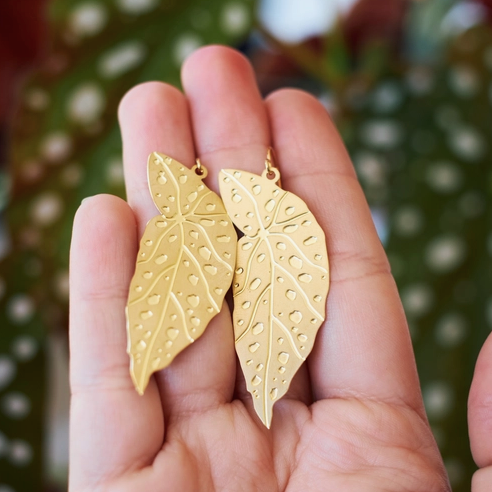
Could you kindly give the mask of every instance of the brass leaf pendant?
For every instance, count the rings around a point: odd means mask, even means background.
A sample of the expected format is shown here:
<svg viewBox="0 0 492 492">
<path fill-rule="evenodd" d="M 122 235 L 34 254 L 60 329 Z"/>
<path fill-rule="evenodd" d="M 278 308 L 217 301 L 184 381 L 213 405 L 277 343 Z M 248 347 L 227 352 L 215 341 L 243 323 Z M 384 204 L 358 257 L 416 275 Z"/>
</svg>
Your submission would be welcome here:
<svg viewBox="0 0 492 492">
<path fill-rule="evenodd" d="M 233 282 L 234 304 L 234 324 L 236 349 L 247 384 L 248 391 L 252 394 L 255 409 L 262 422 L 269 428 L 271 423 L 273 406 L 287 391 L 293 377 L 312 349 L 317 331 L 325 319 L 326 301 L 329 285 L 328 259 L 324 233 L 305 203 L 300 198 L 276 185 L 280 175 L 278 169 L 271 168 L 271 162 L 267 158 L 267 170 L 260 176 L 245 171 L 223 170 L 219 177 L 221 194 L 228 213 L 236 225 L 245 235 L 238 242 L 236 268 Z M 275 171 L 275 180 L 267 179 Z"/>
<path fill-rule="evenodd" d="M 142 395 L 152 373 L 169 365 L 176 355 L 202 335 L 208 323 L 220 310 L 225 295 L 232 281 L 236 256 L 237 236 L 233 225 L 225 210 L 221 199 L 202 182 L 207 173 L 204 167 L 189 169 L 170 157 L 154 152 L 148 159 L 148 180 L 152 198 L 160 213 L 148 222 L 140 244 L 135 272 L 130 287 L 127 309 L 128 352 L 130 356 L 130 372 L 137 391 Z"/>
</svg>

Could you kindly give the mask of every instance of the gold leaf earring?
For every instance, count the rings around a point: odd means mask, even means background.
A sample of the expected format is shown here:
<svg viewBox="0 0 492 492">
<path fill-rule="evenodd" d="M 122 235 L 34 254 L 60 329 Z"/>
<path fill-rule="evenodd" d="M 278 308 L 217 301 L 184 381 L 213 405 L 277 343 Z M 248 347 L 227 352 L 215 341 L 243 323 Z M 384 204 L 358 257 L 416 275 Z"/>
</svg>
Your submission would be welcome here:
<svg viewBox="0 0 492 492">
<path fill-rule="evenodd" d="M 246 381 L 248 390 L 252 396 L 256 412 L 267 428 L 271 425 L 273 406 L 287 391 L 293 377 L 312 349 L 317 331 L 325 318 L 325 307 L 329 286 L 328 258 L 324 232 L 302 199 L 280 187 L 280 172 L 273 164 L 272 149 L 268 149 L 266 168 L 261 176 L 238 170 L 222 170 L 219 178 L 221 194 L 227 211 L 234 223 L 245 234 L 238 242 L 236 268 L 233 283 L 234 307 L 233 315 L 236 349 Z"/>
<path fill-rule="evenodd" d="M 208 323 L 220 310 L 224 297 L 232 281 L 236 254 L 237 234 L 220 198 L 203 183 L 208 171 L 199 161 L 191 170 L 170 157 L 154 151 L 148 159 L 148 181 L 152 198 L 160 213 L 149 221 L 140 244 L 135 272 L 131 282 L 126 312 L 127 316 L 128 352 L 130 356 L 130 372 L 137 391 L 142 395 L 152 373 L 169 365 L 176 355 L 202 335 Z"/>
</svg>

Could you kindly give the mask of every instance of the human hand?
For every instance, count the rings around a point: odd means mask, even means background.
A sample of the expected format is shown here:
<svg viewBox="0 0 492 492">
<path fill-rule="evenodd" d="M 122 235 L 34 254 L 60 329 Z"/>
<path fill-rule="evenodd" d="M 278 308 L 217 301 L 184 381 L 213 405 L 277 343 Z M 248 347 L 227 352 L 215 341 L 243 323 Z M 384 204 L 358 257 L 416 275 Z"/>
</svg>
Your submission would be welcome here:
<svg viewBox="0 0 492 492">
<path fill-rule="evenodd" d="M 70 323 L 72 404 L 71 409 L 70 492 L 194 491 L 382 491 L 442 492 L 450 490 L 442 461 L 425 416 L 410 338 L 398 293 L 366 203 L 348 155 L 326 111 L 316 99 L 298 90 L 281 90 L 261 100 L 250 64 L 237 52 L 224 47 L 209 47 L 196 51 L 184 64 L 182 76 L 186 97 L 176 89 L 157 81 L 137 86 L 124 97 L 119 112 L 124 148 L 124 164 L 129 205 L 114 196 L 94 196 L 82 204 L 75 218 L 71 257 L 71 316 Z M 197 153 L 209 171 L 208 185 L 217 192 L 217 174 L 221 168 L 241 168 L 260 174 L 269 144 L 275 148 L 284 188 L 302 197 L 326 232 L 331 272 L 326 321 L 320 329 L 313 352 L 293 380 L 288 394 L 275 405 L 271 430 L 267 430 L 256 416 L 235 355 L 231 318 L 227 303 L 212 321 L 203 336 L 176 358 L 170 367 L 154 375 L 143 397 L 136 393 L 129 375 L 124 313 L 129 283 L 134 269 L 139 240 L 147 221 L 158 213 L 148 193 L 146 170 L 147 155 L 159 150 L 191 167 Z"/>
</svg>

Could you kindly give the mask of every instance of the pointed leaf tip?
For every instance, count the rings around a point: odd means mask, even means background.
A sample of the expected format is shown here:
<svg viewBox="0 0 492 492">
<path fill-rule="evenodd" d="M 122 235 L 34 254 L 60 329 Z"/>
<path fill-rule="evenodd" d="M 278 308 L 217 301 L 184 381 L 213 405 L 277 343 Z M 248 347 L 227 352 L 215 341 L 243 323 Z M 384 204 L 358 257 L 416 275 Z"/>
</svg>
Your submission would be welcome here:
<svg viewBox="0 0 492 492">
<path fill-rule="evenodd" d="M 221 176 L 221 194 L 227 210 L 234 223 L 245 235 L 238 242 L 236 268 L 233 283 L 234 305 L 234 325 L 236 349 L 246 381 L 247 387 L 252 396 L 256 412 L 266 427 L 270 428 L 273 408 L 276 402 L 285 395 L 295 374 L 313 348 L 316 334 L 325 318 L 326 300 L 329 284 L 329 270 L 326 244 L 324 232 L 302 199 L 276 185 L 274 181 L 242 170 L 226 170 Z"/>
<path fill-rule="evenodd" d="M 219 311 L 225 295 L 232 281 L 235 263 L 237 234 L 220 198 L 203 183 L 202 178 L 182 164 L 168 156 L 155 152 L 150 155 L 148 163 L 148 177 L 151 196 L 160 214 L 149 221 L 140 244 L 134 276 L 131 282 L 127 308 L 128 330 L 132 377 L 137 391 L 142 394 L 147 386 L 151 374 L 168 366 L 176 355 L 201 336 L 209 322 Z"/>
</svg>

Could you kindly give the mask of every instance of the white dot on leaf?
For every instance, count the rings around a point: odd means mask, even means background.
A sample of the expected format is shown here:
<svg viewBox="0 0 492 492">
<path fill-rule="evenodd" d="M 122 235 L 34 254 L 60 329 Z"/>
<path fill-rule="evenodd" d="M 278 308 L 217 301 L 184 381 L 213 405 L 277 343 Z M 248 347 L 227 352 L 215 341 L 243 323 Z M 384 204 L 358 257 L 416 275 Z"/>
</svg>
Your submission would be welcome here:
<svg viewBox="0 0 492 492">
<path fill-rule="evenodd" d="M 467 334 L 467 326 L 468 324 L 466 318 L 460 313 L 453 312 L 451 313 L 447 313 L 438 320 L 435 331 L 435 337 L 437 342 L 443 347 L 450 348 L 457 346 L 463 341 Z"/>
<path fill-rule="evenodd" d="M 12 464 L 19 466 L 24 466 L 30 463 L 32 459 L 33 453 L 31 446 L 26 442 L 20 439 L 16 439 L 11 441 L 10 446 L 10 460 Z"/>
<path fill-rule="evenodd" d="M 200 38 L 196 34 L 190 33 L 183 34 L 175 41 L 173 51 L 173 56 L 176 63 L 179 67 L 183 63 L 186 58 L 203 44 Z"/>
<path fill-rule="evenodd" d="M 125 13 L 136 15 L 147 13 L 156 8 L 159 3 L 159 0 L 117 0 L 117 5 L 120 10 Z"/>
<path fill-rule="evenodd" d="M 16 366 L 14 362 L 13 362 L 11 358 L 5 355 L 0 355 L 0 390 L 1 390 L 8 386 L 12 381 L 15 377 L 16 373 Z"/>
<path fill-rule="evenodd" d="M 458 267 L 464 259 L 466 254 L 466 249 L 464 241 L 460 238 L 456 236 L 441 236 L 431 241 L 425 251 L 425 260 L 429 268 L 434 271 L 440 273 L 446 273 Z"/>
<path fill-rule="evenodd" d="M 144 44 L 138 41 L 129 41 L 114 48 L 110 51 L 104 54 L 101 58 L 98 65 L 99 71 L 102 77 L 110 79 L 116 78 L 137 67 L 143 60 L 147 54 L 147 50 Z"/>
<path fill-rule="evenodd" d="M 450 68 L 449 81 L 451 89 L 459 96 L 467 98 L 474 96 L 477 92 L 479 88 L 479 79 L 478 75 L 470 66 L 460 65 Z"/>
<path fill-rule="evenodd" d="M 427 313 L 432 305 L 433 301 L 433 293 L 429 286 L 425 284 L 412 284 L 404 288 L 401 293 L 401 297 L 403 305 L 407 314 L 410 316 L 416 317 L 421 316 Z"/>
<path fill-rule="evenodd" d="M 60 299 L 64 300 L 68 300 L 69 296 L 69 275 L 68 271 L 64 270 L 57 273 L 55 277 L 55 289 L 56 293 Z"/>
<path fill-rule="evenodd" d="M 106 9 L 101 3 L 93 1 L 88 1 L 77 6 L 70 15 L 69 25 L 74 34 L 83 37 L 88 37 L 96 35 L 103 30 L 107 22 L 108 16 Z"/>
<path fill-rule="evenodd" d="M 395 213 L 392 221 L 395 232 L 401 236 L 412 236 L 421 231 L 424 223 L 424 217 L 421 211 L 414 206 L 409 205 L 400 208 Z"/>
<path fill-rule="evenodd" d="M 12 392 L 5 395 L 2 399 L 1 404 L 4 414 L 13 419 L 21 419 L 27 416 L 31 409 L 31 403 L 29 399 L 24 394 L 17 392 Z"/>
<path fill-rule="evenodd" d="M 395 110 L 400 106 L 403 99 L 402 91 L 399 85 L 395 82 L 384 82 L 375 89 L 373 96 L 373 106 L 375 111 L 381 113 L 388 113 Z"/>
<path fill-rule="evenodd" d="M 366 145 L 371 146 L 376 148 L 387 149 L 393 148 L 399 144 L 403 137 L 403 132 L 399 123 L 394 120 L 386 120 L 380 119 L 378 120 L 373 120 L 366 123 L 362 126 L 361 135 L 362 139 Z"/>
<path fill-rule="evenodd" d="M 25 362 L 33 358 L 37 352 L 38 348 L 37 341 L 33 337 L 26 335 L 21 335 L 14 340 L 11 347 L 11 350 L 14 356 L 21 362 Z"/>
<path fill-rule="evenodd" d="M 50 102 L 50 97 L 46 91 L 40 88 L 33 88 L 28 90 L 25 96 L 25 103 L 28 108 L 34 111 L 41 111 L 47 108 Z"/>
<path fill-rule="evenodd" d="M 456 164 L 449 162 L 438 162 L 432 164 L 427 168 L 425 178 L 429 186 L 436 191 L 442 193 L 451 193 L 457 190 L 462 184 L 463 180 L 461 171 Z"/>
<path fill-rule="evenodd" d="M 376 154 L 368 152 L 360 152 L 354 156 L 354 163 L 361 181 L 362 180 L 367 184 L 373 186 L 384 185 L 386 182 L 386 163 Z"/>
<path fill-rule="evenodd" d="M 57 194 L 50 192 L 46 192 L 35 199 L 31 207 L 31 217 L 36 224 L 42 226 L 47 226 L 51 225 L 59 219 L 63 211 L 63 203 L 61 198 Z"/>
<path fill-rule="evenodd" d="M 65 159 L 70 153 L 72 149 L 72 140 L 68 135 L 62 132 L 55 132 L 46 136 L 41 143 L 41 154 L 49 163 L 58 163 Z"/>
<path fill-rule="evenodd" d="M 425 407 L 430 420 L 434 420 L 441 419 L 452 411 L 454 402 L 454 393 L 452 388 L 448 383 L 440 381 L 435 381 L 424 386 L 423 391 L 423 396 Z"/>
<path fill-rule="evenodd" d="M 110 160 L 107 165 L 106 172 L 107 182 L 112 186 L 119 186 L 124 184 L 124 177 L 123 164 L 121 158 L 117 157 Z"/>
<path fill-rule="evenodd" d="M 222 12 L 221 19 L 221 25 L 224 32 L 234 35 L 238 35 L 244 33 L 247 29 L 249 22 L 249 12 L 247 8 L 243 3 L 237 2 L 226 4 Z"/>
<path fill-rule="evenodd" d="M 21 324 L 29 321 L 33 314 L 35 308 L 34 303 L 31 298 L 24 294 L 19 294 L 12 297 L 9 302 L 7 306 L 7 312 L 9 317 L 11 321 L 17 324 Z"/>
<path fill-rule="evenodd" d="M 449 145 L 456 155 L 465 160 L 470 161 L 476 161 L 482 157 L 486 149 L 485 141 L 478 131 L 471 127 L 461 126 L 453 129 L 449 136 Z"/>
<path fill-rule="evenodd" d="M 105 105 L 105 97 L 101 88 L 94 83 L 84 83 L 76 88 L 69 98 L 67 110 L 71 120 L 77 123 L 87 124 L 95 121 L 100 117 Z"/>
</svg>

